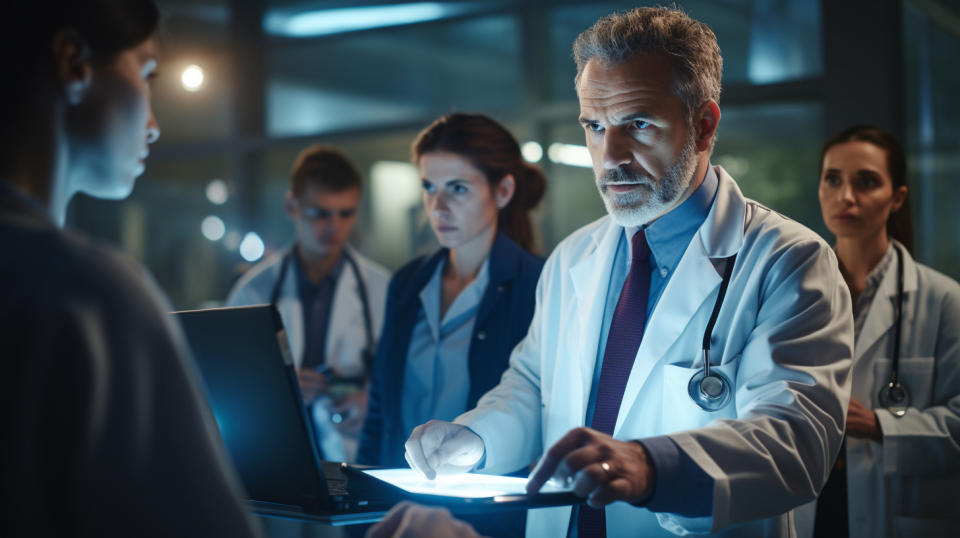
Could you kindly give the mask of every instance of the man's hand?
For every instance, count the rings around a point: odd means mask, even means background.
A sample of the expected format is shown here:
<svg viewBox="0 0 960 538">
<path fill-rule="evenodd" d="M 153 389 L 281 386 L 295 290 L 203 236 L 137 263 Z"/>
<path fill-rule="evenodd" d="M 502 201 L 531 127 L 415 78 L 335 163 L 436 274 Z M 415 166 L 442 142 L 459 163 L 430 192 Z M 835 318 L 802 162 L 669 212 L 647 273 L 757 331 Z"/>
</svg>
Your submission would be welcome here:
<svg viewBox="0 0 960 538">
<path fill-rule="evenodd" d="M 655 479 L 653 466 L 645 449 L 640 443 L 616 441 L 610 436 L 588 428 L 582 427 L 571 430 L 548 450 L 532 472 L 526 488 L 529 494 L 539 491 L 543 484 L 552 478 L 564 483 L 572 482 L 575 495 L 586 497 L 589 505 L 598 508 L 615 501 L 634 503 L 643 501 L 652 493 Z"/>
<path fill-rule="evenodd" d="M 319 373 L 313 369 L 306 368 L 297 370 L 297 375 L 302 396 L 306 403 L 312 403 L 327 387 L 329 383 L 328 378 L 323 374 Z"/>
<path fill-rule="evenodd" d="M 447 509 L 426 507 L 404 501 L 395 506 L 381 521 L 369 529 L 365 538 L 478 538 L 477 534 L 469 524 L 453 518 Z"/>
<path fill-rule="evenodd" d="M 868 409 L 856 399 L 851 397 L 847 418 L 846 427 L 846 434 L 852 437 L 871 439 L 877 442 L 882 442 L 882 430 L 876 413 L 872 410 Z"/>
<path fill-rule="evenodd" d="M 352 436 L 359 435 L 363 425 L 368 401 L 368 392 L 365 390 L 358 390 L 349 393 L 336 403 L 331 412 L 331 419 L 338 431 L 344 434 Z"/>
<path fill-rule="evenodd" d="M 432 420 L 415 428 L 405 444 L 405 456 L 408 463 L 412 468 L 431 480 L 435 479 L 438 473 L 443 474 L 469 471 L 479 462 L 485 452 L 482 439 L 467 427 L 446 421 Z"/>
</svg>

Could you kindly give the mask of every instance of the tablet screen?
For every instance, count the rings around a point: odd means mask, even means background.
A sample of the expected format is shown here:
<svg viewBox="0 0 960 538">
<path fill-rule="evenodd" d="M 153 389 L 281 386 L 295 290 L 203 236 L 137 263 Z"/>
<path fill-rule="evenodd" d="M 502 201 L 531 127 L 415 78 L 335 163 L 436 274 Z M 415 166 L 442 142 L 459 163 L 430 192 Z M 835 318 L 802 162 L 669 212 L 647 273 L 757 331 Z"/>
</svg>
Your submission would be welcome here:
<svg viewBox="0 0 960 538">
<path fill-rule="evenodd" d="M 437 495 L 466 498 L 486 498 L 510 495 L 526 495 L 527 478 L 467 473 L 440 475 L 434 480 L 428 480 L 412 469 L 367 469 L 362 472 L 411 493 Z M 549 482 L 540 489 L 540 493 L 560 493 L 572 491 L 570 487 L 561 487 Z"/>
</svg>

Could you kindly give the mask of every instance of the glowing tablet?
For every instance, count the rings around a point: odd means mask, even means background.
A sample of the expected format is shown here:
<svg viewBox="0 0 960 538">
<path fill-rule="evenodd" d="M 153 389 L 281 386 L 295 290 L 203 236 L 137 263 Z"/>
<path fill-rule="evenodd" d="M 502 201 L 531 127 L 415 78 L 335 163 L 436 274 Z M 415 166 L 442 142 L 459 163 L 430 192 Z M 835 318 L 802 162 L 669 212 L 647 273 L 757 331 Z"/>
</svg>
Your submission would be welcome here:
<svg viewBox="0 0 960 538">
<path fill-rule="evenodd" d="M 462 473 L 438 476 L 435 480 L 429 480 L 410 468 L 397 469 L 366 469 L 362 472 L 411 493 L 467 498 L 486 498 L 502 496 L 526 495 L 527 478 L 467 473 Z M 564 488 L 549 482 L 542 487 L 539 493 L 562 493 L 571 491 L 570 487 Z"/>
</svg>

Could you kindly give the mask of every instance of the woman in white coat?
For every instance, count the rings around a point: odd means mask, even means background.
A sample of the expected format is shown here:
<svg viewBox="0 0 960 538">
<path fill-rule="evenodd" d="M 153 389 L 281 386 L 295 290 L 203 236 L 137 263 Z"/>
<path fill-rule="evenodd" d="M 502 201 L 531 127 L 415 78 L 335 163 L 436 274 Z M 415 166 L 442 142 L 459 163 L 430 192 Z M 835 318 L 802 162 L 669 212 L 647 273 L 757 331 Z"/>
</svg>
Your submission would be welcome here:
<svg viewBox="0 0 960 538">
<path fill-rule="evenodd" d="M 893 135 L 870 126 L 853 126 L 828 141 L 822 153 L 819 199 L 825 224 L 836 237 L 835 249 L 842 274 L 852 294 L 855 324 L 855 354 L 851 397 L 847 419 L 845 446 L 816 506 L 801 523 L 816 536 L 954 536 L 960 526 L 960 502 L 955 495 L 960 478 L 960 284 L 913 260 L 905 155 Z"/>
</svg>

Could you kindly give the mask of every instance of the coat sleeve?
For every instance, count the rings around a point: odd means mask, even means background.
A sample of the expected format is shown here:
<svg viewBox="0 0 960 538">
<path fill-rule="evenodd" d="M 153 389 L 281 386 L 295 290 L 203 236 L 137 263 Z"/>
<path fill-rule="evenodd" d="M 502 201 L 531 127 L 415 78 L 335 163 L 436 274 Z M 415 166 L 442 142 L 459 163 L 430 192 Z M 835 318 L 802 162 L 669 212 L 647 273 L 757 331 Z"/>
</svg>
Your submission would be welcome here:
<svg viewBox="0 0 960 538">
<path fill-rule="evenodd" d="M 737 262 L 752 264 L 754 276 L 762 275 L 755 323 L 743 347 L 738 369 L 735 394 L 738 418 L 715 421 L 702 428 L 669 435 L 714 481 L 712 517 L 686 518 L 673 514 L 657 514 L 662 526 L 676 533 L 715 532 L 734 524 L 776 516 L 814 498 L 822 488 L 841 445 L 847 405 L 849 401 L 853 332 L 850 298 L 831 250 L 818 241 L 801 241 L 783 248 L 765 263 L 746 258 Z"/>
<path fill-rule="evenodd" d="M 509 366 L 501 377 L 500 383 L 481 397 L 474 409 L 457 417 L 454 422 L 468 426 L 483 439 L 485 451 L 481 472 L 494 474 L 504 474 L 518 470 L 536 460 L 542 451 L 541 428 L 542 413 L 541 378 L 542 353 L 540 340 L 549 316 L 544 307 L 544 295 L 553 293 L 552 289 L 559 285 L 557 278 L 562 272 L 557 269 L 556 256 L 552 256 L 546 263 L 536 288 L 534 313 L 527 334 L 514 349 L 510 357 Z"/>
<path fill-rule="evenodd" d="M 954 281 L 946 281 L 947 292 L 939 298 L 939 317 L 936 335 L 932 405 L 925 409 L 909 408 L 903 417 L 897 418 L 884 408 L 875 409 L 883 434 L 883 462 L 885 474 L 912 475 L 927 475 L 960 471 L 960 288 Z"/>
</svg>

